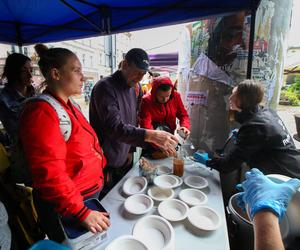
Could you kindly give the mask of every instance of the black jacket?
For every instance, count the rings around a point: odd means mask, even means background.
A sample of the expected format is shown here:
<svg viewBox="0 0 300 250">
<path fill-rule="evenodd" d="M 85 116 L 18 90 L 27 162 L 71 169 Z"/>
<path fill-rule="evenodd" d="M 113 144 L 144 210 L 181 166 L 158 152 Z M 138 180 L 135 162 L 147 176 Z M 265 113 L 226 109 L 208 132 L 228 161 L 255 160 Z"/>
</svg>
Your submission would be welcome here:
<svg viewBox="0 0 300 250">
<path fill-rule="evenodd" d="M 18 91 L 8 85 L 4 87 L 0 93 L 0 119 L 6 131 L 10 138 L 11 142 L 12 143 L 17 133 L 18 121 L 18 117 L 21 106 L 21 103 L 25 101 L 26 99 L 27 98 L 32 97 L 35 95 L 35 91 L 34 87 L 30 85 L 30 86 L 27 87 L 27 96 L 25 97 L 21 95 Z"/>
<path fill-rule="evenodd" d="M 224 173 L 232 171 L 240 167 L 243 162 L 246 162 L 251 168 L 255 167 L 261 170 L 265 174 L 280 174 L 292 177 L 300 178 L 300 151 L 296 149 L 295 145 L 292 138 L 288 132 L 284 124 L 275 111 L 265 108 L 256 107 L 253 111 L 243 111 L 237 114 L 236 119 L 241 125 L 237 137 L 236 142 L 231 151 L 224 157 L 217 160 L 215 168 Z"/>
</svg>

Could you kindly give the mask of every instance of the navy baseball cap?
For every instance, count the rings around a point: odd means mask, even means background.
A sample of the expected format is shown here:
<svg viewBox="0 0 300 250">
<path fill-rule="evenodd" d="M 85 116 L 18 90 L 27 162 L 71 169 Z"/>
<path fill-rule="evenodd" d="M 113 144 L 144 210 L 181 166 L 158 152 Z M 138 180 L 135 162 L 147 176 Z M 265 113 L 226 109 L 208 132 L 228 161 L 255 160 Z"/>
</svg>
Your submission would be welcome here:
<svg viewBox="0 0 300 250">
<path fill-rule="evenodd" d="M 137 48 L 133 48 L 126 53 L 125 58 L 128 62 L 133 62 L 139 69 L 144 70 L 150 72 L 149 70 L 150 62 L 148 54 L 143 49 Z"/>
</svg>

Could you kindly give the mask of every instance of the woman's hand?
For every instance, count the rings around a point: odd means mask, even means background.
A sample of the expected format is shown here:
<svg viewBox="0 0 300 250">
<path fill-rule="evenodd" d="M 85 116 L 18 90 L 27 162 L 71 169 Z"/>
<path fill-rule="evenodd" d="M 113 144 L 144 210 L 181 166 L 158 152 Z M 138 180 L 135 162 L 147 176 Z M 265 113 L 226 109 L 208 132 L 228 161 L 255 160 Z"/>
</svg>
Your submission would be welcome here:
<svg viewBox="0 0 300 250">
<path fill-rule="evenodd" d="M 183 137 L 185 140 L 188 139 L 188 138 L 190 134 L 190 130 L 189 130 L 185 127 L 180 127 L 177 129 L 180 136 L 181 136 L 181 131 L 184 135 L 184 137 Z"/>
<path fill-rule="evenodd" d="M 99 232 L 106 231 L 110 225 L 110 222 L 108 216 L 110 215 L 107 213 L 99 212 L 94 210 L 90 212 L 90 213 L 82 222 L 83 226 L 93 233 L 95 234 Z"/>
</svg>

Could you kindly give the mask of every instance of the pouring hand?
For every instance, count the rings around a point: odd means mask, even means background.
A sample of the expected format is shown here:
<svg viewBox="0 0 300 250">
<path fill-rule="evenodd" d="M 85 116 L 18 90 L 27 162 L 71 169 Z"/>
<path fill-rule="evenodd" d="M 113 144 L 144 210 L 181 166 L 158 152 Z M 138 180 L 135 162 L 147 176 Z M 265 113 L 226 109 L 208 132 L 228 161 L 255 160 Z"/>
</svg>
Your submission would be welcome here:
<svg viewBox="0 0 300 250">
<path fill-rule="evenodd" d="M 180 136 L 184 138 L 185 140 L 189 138 L 190 134 L 190 130 L 189 130 L 185 127 L 179 127 L 177 130 Z M 184 136 L 182 136 L 183 133 Z"/>
<path fill-rule="evenodd" d="M 159 147 L 167 156 L 173 156 L 176 154 L 176 150 L 175 149 L 178 143 L 178 142 L 177 138 L 173 135 L 169 133 L 164 131 L 152 130 L 146 130 L 145 141 L 148 142 L 152 143 Z"/>
</svg>

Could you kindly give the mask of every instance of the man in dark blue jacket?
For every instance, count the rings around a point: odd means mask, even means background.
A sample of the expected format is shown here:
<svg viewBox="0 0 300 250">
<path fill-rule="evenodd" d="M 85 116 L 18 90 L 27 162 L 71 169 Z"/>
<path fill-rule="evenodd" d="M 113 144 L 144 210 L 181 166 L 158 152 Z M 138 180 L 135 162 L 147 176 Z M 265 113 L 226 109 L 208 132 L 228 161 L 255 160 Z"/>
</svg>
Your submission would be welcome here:
<svg viewBox="0 0 300 250">
<path fill-rule="evenodd" d="M 90 108 L 90 122 L 97 134 L 108 162 L 105 172 L 106 183 L 105 186 L 106 191 L 110 190 L 126 173 L 130 169 L 132 162 L 132 156 L 130 153 L 131 146 L 144 146 L 145 142 L 154 143 L 164 151 L 167 155 L 171 155 L 175 154 L 175 148 L 177 144 L 177 140 L 172 134 L 162 131 L 148 130 L 137 127 L 137 97 L 135 88 L 149 69 L 149 59 L 147 54 L 144 50 L 137 48 L 133 48 L 125 55 L 125 59 L 121 62 L 120 69 L 110 76 L 101 80 L 94 86 L 91 97 Z"/>
</svg>

